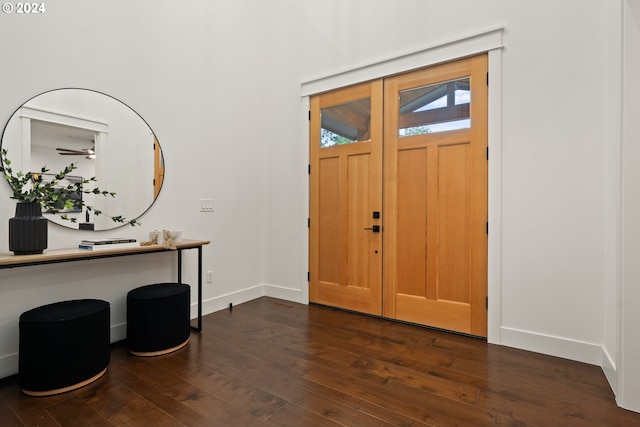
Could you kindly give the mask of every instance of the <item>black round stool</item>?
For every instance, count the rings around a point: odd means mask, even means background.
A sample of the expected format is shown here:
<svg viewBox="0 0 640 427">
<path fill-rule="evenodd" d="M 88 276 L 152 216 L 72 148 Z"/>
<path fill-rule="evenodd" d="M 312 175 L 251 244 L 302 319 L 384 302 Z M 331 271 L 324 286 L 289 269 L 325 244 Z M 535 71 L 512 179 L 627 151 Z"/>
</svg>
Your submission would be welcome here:
<svg viewBox="0 0 640 427">
<path fill-rule="evenodd" d="M 159 283 L 143 286 L 129 291 L 127 295 L 127 345 L 130 353 L 137 356 L 155 356 L 169 353 L 177 350 L 187 345 L 190 333 L 190 285 L 178 283 Z"/>
<path fill-rule="evenodd" d="M 110 359 L 110 305 L 106 301 L 91 299 L 83 299 L 53 303 L 24 312 L 19 319 L 19 382 L 23 392 L 32 396 L 46 396 L 74 390 L 95 381 L 106 372 Z"/>
</svg>

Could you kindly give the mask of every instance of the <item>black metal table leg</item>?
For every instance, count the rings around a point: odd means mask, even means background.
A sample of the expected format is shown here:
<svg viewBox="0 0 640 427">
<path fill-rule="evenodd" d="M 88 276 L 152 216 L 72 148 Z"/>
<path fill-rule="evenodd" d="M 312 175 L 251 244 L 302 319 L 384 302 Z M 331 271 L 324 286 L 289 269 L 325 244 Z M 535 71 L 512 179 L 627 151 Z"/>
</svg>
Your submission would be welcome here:
<svg viewBox="0 0 640 427">
<path fill-rule="evenodd" d="M 191 328 L 198 331 L 198 332 L 202 331 L 202 245 L 198 249 L 198 307 L 197 326 L 191 326 Z M 182 284 L 182 249 L 178 249 L 178 282 Z"/>
<path fill-rule="evenodd" d="M 197 330 L 202 332 L 202 255 L 203 251 L 202 250 L 202 246 L 199 246 L 198 249 L 198 326 Z"/>
</svg>

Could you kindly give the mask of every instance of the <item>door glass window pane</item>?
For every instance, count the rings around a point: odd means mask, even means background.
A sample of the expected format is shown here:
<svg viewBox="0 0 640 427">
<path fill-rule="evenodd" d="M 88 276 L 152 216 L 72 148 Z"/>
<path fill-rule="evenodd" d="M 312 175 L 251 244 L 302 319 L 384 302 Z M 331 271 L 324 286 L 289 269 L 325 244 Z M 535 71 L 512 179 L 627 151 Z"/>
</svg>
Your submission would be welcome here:
<svg viewBox="0 0 640 427">
<path fill-rule="evenodd" d="M 336 145 L 351 143 L 370 140 L 370 130 L 371 102 L 369 98 L 368 98 L 321 109 L 321 134 L 320 143 L 321 147 L 330 147 Z"/>
<path fill-rule="evenodd" d="M 461 129 L 470 128 L 470 77 L 400 91 L 399 131 L 398 136 L 407 136 Z"/>
</svg>

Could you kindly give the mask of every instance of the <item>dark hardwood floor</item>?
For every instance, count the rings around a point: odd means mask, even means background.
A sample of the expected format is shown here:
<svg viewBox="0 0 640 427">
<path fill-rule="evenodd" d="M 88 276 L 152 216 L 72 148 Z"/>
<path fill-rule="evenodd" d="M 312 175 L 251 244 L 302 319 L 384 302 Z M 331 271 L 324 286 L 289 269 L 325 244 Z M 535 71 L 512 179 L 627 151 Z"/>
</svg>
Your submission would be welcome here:
<svg viewBox="0 0 640 427">
<path fill-rule="evenodd" d="M 480 340 L 354 314 L 319 306 L 306 306 L 265 297 L 204 317 L 203 333 L 192 333 L 189 346 L 172 354 L 153 358 L 139 358 L 128 354 L 124 343 L 114 344 L 108 373 L 96 382 L 76 391 L 44 398 L 28 397 L 20 392 L 16 377 L 0 380 L 0 426 L 318 426 L 610 426 L 623 427 L 640 426 L 640 415 L 617 407 L 611 390 L 599 367 L 519 350 L 490 345 Z"/>
</svg>

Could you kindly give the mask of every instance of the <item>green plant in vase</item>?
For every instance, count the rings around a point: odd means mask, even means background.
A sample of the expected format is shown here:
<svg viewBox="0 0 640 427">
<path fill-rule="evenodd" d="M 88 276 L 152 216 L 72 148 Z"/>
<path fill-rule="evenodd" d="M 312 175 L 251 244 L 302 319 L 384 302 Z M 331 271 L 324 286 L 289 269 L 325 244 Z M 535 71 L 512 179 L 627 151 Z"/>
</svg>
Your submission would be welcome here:
<svg viewBox="0 0 640 427">
<path fill-rule="evenodd" d="M 73 162 L 50 179 L 44 180 L 43 175 L 50 171 L 46 166 L 41 167 L 40 172 L 14 172 L 7 156 L 7 150 L 3 148 L 0 152 L 0 170 L 12 188 L 13 194 L 11 198 L 18 201 L 16 208 L 16 218 L 10 219 L 9 241 L 10 250 L 17 254 L 26 254 L 41 253 L 47 247 L 46 236 L 46 218 L 42 217 L 42 213 L 54 214 L 64 220 L 76 223 L 78 219 L 70 216 L 65 212 L 72 209 L 83 211 L 93 212 L 94 216 L 105 215 L 115 222 L 133 226 L 141 224 L 135 219 L 128 220 L 120 215 L 109 215 L 85 203 L 80 195 L 85 194 L 90 194 L 107 197 L 115 197 L 116 193 L 102 190 L 96 186 L 90 189 L 85 189 L 87 184 L 96 183 L 97 179 L 93 177 L 62 185 L 61 182 L 77 167 Z M 36 226 L 40 234 L 44 226 L 44 237 L 15 236 L 23 228 L 31 228 L 35 222 L 17 221 L 18 217 L 23 218 L 42 218 Z M 15 225 L 10 222 L 16 220 Z M 23 224 L 17 227 L 17 223 Z M 35 245 L 35 249 L 29 248 Z M 28 249 L 23 249 L 25 245 Z"/>
<path fill-rule="evenodd" d="M 50 180 L 44 181 L 42 175 L 50 171 L 45 165 L 39 172 L 18 172 L 14 173 L 11 167 L 11 162 L 7 157 L 7 150 L 3 149 L 1 153 L 0 172 L 4 172 L 4 177 L 9 183 L 13 191 L 11 198 L 21 202 L 39 202 L 44 213 L 57 214 L 61 219 L 76 223 L 78 218 L 68 216 L 64 211 L 72 208 L 91 211 L 96 216 L 105 215 L 115 222 L 134 226 L 140 224 L 136 219 L 128 220 L 124 217 L 119 215 L 112 216 L 84 203 L 82 199 L 73 198 L 82 194 L 92 194 L 107 197 L 115 197 L 117 193 L 102 190 L 96 186 L 87 190 L 83 189 L 84 185 L 97 182 L 97 178 L 93 177 L 69 184 L 65 186 L 60 186 L 60 182 L 77 167 L 73 162 L 67 166 Z"/>
</svg>

